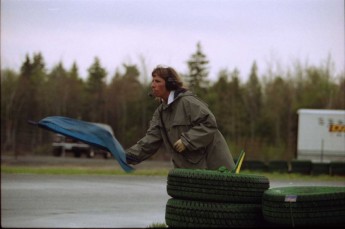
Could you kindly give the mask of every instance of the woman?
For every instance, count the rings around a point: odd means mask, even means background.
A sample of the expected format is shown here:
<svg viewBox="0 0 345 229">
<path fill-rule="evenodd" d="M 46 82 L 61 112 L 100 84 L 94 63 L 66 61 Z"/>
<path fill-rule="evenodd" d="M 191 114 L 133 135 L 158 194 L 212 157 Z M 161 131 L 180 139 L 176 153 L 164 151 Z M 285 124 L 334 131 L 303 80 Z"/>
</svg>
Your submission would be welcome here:
<svg viewBox="0 0 345 229">
<path fill-rule="evenodd" d="M 158 151 L 163 142 L 166 149 L 172 156 L 172 161 L 175 168 L 208 169 L 217 169 L 222 166 L 224 166 L 231 170 L 235 167 L 233 159 L 228 147 L 224 138 L 217 128 L 216 120 L 212 112 L 208 109 L 206 104 L 189 91 L 183 88 L 183 84 L 175 70 L 170 67 L 165 67 L 157 66 L 152 73 L 152 95 L 161 100 L 161 103 L 154 113 L 150 126 L 145 136 L 134 145 L 126 151 L 126 159 L 128 164 L 137 164 L 145 160 Z"/>
</svg>

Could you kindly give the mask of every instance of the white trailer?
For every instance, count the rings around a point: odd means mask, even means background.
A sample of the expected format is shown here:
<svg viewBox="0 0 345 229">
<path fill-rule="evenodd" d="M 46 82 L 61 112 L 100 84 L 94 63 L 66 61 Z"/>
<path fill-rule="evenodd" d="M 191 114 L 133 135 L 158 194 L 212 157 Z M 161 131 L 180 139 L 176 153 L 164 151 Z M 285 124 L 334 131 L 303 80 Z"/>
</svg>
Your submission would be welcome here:
<svg viewBox="0 0 345 229">
<path fill-rule="evenodd" d="M 298 131 L 297 154 L 297 160 L 310 160 L 316 162 L 345 161 L 345 110 L 329 110 L 307 109 L 299 109 L 298 112 L 299 117 L 298 122 Z"/>
</svg>

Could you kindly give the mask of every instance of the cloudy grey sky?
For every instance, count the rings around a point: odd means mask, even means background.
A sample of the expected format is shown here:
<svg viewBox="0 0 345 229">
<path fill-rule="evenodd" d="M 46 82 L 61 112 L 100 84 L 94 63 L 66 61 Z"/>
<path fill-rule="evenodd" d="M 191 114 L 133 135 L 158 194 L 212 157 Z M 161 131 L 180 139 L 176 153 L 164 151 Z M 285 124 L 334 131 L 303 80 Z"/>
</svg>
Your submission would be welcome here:
<svg viewBox="0 0 345 229">
<path fill-rule="evenodd" d="M 121 69 L 122 64 L 136 64 L 141 68 L 143 59 L 149 73 L 158 64 L 170 65 L 182 73 L 188 72 L 186 62 L 195 51 L 197 42 L 200 41 L 204 52 L 210 61 L 210 79 L 215 79 L 219 71 L 226 68 L 230 71 L 237 67 L 243 79 L 247 79 L 253 60 L 257 62 L 260 73 L 264 73 L 268 67 L 278 62 L 285 69 L 292 66 L 293 62 L 297 60 L 304 64 L 320 66 L 330 55 L 334 62 L 336 72 L 344 71 L 344 0 L 177 0 L 1 0 L 1 68 L 9 67 L 18 71 L 27 54 L 42 52 L 48 70 L 61 61 L 68 70 L 75 60 L 82 77 L 86 78 L 88 69 L 97 55 L 108 72 L 108 78 L 112 77 L 116 68 Z"/>
</svg>

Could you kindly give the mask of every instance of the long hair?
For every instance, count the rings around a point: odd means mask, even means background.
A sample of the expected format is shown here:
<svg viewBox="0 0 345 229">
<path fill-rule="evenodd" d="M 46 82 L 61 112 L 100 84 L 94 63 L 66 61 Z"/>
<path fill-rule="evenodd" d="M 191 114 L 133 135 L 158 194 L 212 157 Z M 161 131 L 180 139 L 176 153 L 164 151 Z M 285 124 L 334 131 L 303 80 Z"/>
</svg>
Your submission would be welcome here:
<svg viewBox="0 0 345 229">
<path fill-rule="evenodd" d="M 174 68 L 170 67 L 165 67 L 161 65 L 158 65 L 152 72 L 152 76 L 156 75 L 164 79 L 166 83 L 167 87 L 171 87 L 168 89 L 176 90 L 183 87 L 183 83 L 179 75 L 175 70 Z"/>
</svg>

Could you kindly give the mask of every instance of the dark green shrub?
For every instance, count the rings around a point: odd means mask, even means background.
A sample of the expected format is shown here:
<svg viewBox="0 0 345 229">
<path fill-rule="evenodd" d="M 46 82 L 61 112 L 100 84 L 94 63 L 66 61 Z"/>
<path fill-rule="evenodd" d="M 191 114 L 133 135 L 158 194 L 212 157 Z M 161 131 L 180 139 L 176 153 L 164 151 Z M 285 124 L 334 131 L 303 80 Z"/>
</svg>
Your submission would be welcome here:
<svg viewBox="0 0 345 229">
<path fill-rule="evenodd" d="M 266 221 L 267 221 L 278 226 L 290 226 L 294 227 L 297 226 L 323 227 L 344 225 L 345 221 L 344 217 L 345 213 L 344 203 L 345 201 L 345 187 L 323 186 L 293 186 L 289 187 L 282 187 L 272 188 L 265 191 L 263 196 L 262 207 L 263 215 Z"/>
</svg>

